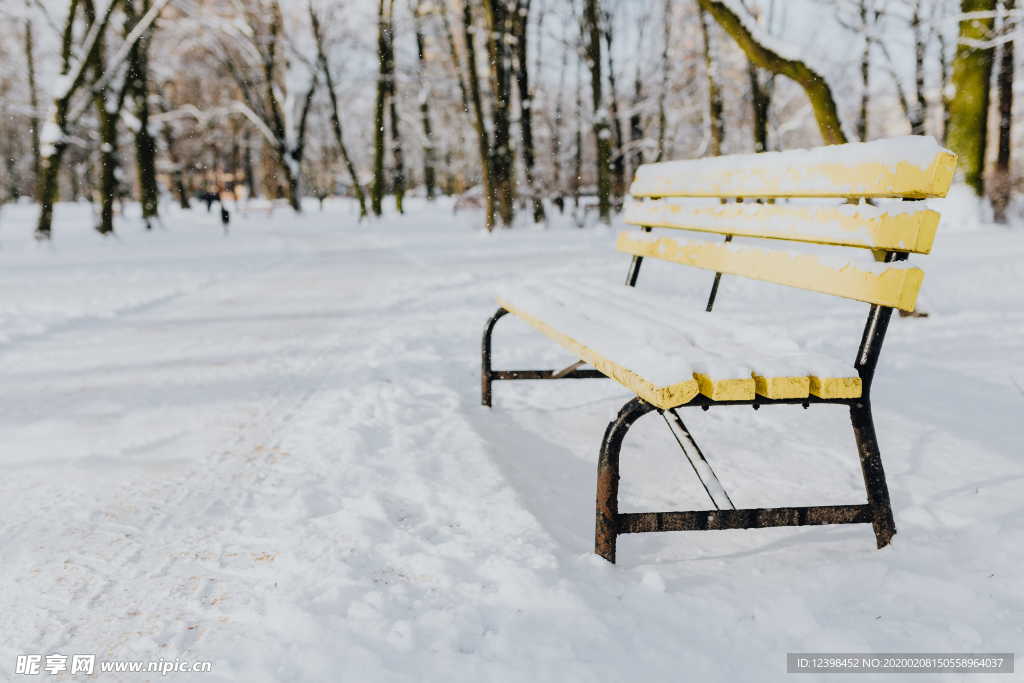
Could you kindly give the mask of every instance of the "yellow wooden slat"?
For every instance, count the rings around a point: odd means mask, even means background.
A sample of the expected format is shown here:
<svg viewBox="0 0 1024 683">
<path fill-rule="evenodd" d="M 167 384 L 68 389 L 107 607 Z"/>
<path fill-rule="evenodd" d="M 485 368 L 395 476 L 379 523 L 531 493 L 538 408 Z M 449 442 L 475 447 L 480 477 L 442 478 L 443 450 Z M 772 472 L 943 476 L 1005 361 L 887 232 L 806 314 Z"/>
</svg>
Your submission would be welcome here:
<svg viewBox="0 0 1024 683">
<path fill-rule="evenodd" d="M 714 400 L 748 400 L 753 398 L 755 393 L 755 378 L 715 379 L 706 374 L 695 372 L 694 376 L 697 380 L 700 393 Z"/>
<path fill-rule="evenodd" d="M 628 388 L 641 398 L 661 409 L 666 409 L 688 403 L 698 392 L 698 381 L 692 378 L 669 386 L 658 386 L 640 376 L 634 372 L 603 356 L 587 346 L 582 342 L 566 335 L 545 322 L 521 309 L 502 297 L 498 297 L 499 305 L 540 331 L 604 374 Z"/>
<path fill-rule="evenodd" d="M 909 136 L 900 138 L 817 148 L 813 150 L 795 150 L 646 164 L 639 167 L 630 191 L 634 197 L 857 197 L 924 198 L 945 196 L 952 180 L 956 165 L 956 155 L 942 148 L 930 137 Z"/>
<path fill-rule="evenodd" d="M 870 206 L 831 206 L 734 204 L 711 206 L 690 206 L 655 200 L 641 201 L 634 200 L 627 203 L 624 215 L 625 222 L 633 225 L 682 229 L 702 232 L 898 251 L 927 254 L 931 250 L 940 218 L 937 212 L 925 209 L 887 213 Z"/>
<path fill-rule="evenodd" d="M 849 265 L 839 268 L 823 263 L 813 254 L 794 254 L 758 248 L 739 247 L 729 244 L 681 241 L 666 237 L 656 238 L 639 233 L 624 231 L 619 234 L 616 247 L 620 251 L 635 255 L 655 258 L 711 270 L 882 305 L 912 311 L 924 276 L 923 271 L 914 267 L 890 267 L 876 273 Z"/>
<path fill-rule="evenodd" d="M 805 398 L 810 394 L 810 378 L 806 376 L 770 377 L 759 375 L 754 373 L 756 393 L 761 396 L 774 399 Z"/>
<path fill-rule="evenodd" d="M 752 377 L 718 379 L 702 373 L 695 373 L 693 378 L 667 386 L 656 385 L 618 363 L 601 355 L 580 341 L 568 336 L 537 317 L 514 305 L 506 298 L 498 297 L 499 305 L 540 331 L 577 356 L 653 405 L 664 410 L 686 404 L 699 393 L 715 400 L 750 400 L 756 394 L 770 398 L 804 398 L 809 393 L 822 398 L 855 398 L 861 396 L 861 379 L 854 377 L 837 378 L 829 377 L 766 377 L 754 373 Z"/>
<path fill-rule="evenodd" d="M 821 398 L 859 398 L 862 394 L 862 382 L 859 377 L 837 378 L 810 376 L 810 393 Z"/>
</svg>

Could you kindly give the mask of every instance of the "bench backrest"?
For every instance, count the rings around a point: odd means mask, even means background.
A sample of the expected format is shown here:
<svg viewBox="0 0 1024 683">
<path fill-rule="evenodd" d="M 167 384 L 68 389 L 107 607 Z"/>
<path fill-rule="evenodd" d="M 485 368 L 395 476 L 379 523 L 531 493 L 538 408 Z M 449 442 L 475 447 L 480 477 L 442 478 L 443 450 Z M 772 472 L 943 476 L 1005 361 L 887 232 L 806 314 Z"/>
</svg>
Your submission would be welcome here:
<svg viewBox="0 0 1024 683">
<path fill-rule="evenodd" d="M 864 203 L 771 202 L 776 199 L 844 199 L 853 202 L 874 198 L 920 199 L 946 196 L 956 165 L 956 156 L 938 145 L 932 137 L 910 136 L 876 141 L 779 152 L 647 164 L 638 168 L 624 222 L 644 227 L 644 232 L 626 231 L 619 235 L 616 248 L 637 258 L 649 257 L 796 287 L 899 309 L 913 311 L 924 272 L 901 261 L 910 253 L 928 254 L 935 236 L 940 216 L 914 200 L 880 208 Z M 878 263 L 855 266 L 842 259 L 769 248 L 780 240 L 874 250 Z M 690 241 L 648 233 L 654 227 L 722 234 L 727 242 L 734 236 L 764 238 L 766 247 Z M 743 202 L 703 206 L 671 202 L 671 198 L 713 198 Z"/>
</svg>

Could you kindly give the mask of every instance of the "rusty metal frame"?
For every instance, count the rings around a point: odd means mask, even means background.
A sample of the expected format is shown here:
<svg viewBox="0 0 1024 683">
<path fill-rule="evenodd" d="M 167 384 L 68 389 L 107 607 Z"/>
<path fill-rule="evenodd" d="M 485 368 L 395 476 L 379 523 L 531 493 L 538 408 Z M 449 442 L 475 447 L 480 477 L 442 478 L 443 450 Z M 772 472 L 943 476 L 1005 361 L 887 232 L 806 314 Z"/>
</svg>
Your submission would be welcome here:
<svg viewBox="0 0 1024 683">
<path fill-rule="evenodd" d="M 517 370 L 493 370 L 491 361 L 492 353 L 492 338 L 494 328 L 497 322 L 509 312 L 505 309 L 500 307 L 487 321 L 482 339 L 481 352 L 482 371 L 481 376 L 481 405 L 491 408 L 492 402 L 492 382 L 498 380 L 553 380 L 586 378 L 607 379 L 607 376 L 595 369 L 586 368 L 569 370 L 568 368 L 560 370 L 556 369 L 544 370 L 531 369 Z"/>
<path fill-rule="evenodd" d="M 871 523 L 874 529 L 878 549 L 888 545 L 896 531 L 869 404 L 866 399 L 816 399 L 812 403 L 848 406 L 860 460 L 867 498 L 866 504 L 630 513 L 619 513 L 618 506 L 619 466 L 621 447 L 626 435 L 635 422 L 652 411 L 663 412 L 637 396 L 625 404 L 607 428 L 602 443 L 598 463 L 595 536 L 595 552 L 613 564 L 616 560 L 616 540 L 620 534 L 672 531 L 716 530 L 833 524 Z M 792 405 L 800 403 L 793 400 L 763 401 L 716 401 L 699 397 L 681 407 L 699 407 L 749 405 Z"/>
<path fill-rule="evenodd" d="M 672 531 L 715 530 L 834 524 L 872 523 L 878 549 L 887 546 L 896 532 L 891 505 L 871 410 L 870 392 L 882 345 L 893 311 L 891 307 L 872 305 L 869 310 L 855 364 L 862 383 L 862 397 L 851 399 L 829 399 L 813 396 L 789 399 L 771 399 L 755 395 L 752 399 L 718 401 L 699 394 L 685 404 L 674 409 L 689 407 L 749 406 L 756 410 L 765 405 L 800 405 L 804 408 L 821 404 L 848 406 L 868 502 L 861 504 L 791 507 L 626 513 L 618 512 L 619 461 L 622 442 L 636 420 L 653 411 L 665 413 L 637 396 L 627 402 L 606 428 L 598 459 L 595 538 L 595 552 L 610 562 L 615 563 L 617 537 L 622 534 Z M 531 380 L 607 378 L 597 370 L 570 367 L 563 370 L 493 370 L 491 360 L 493 330 L 497 322 L 509 312 L 499 307 L 485 325 L 482 343 L 481 403 L 489 407 L 492 403 L 492 382 L 498 380 Z M 634 255 L 627 272 L 626 285 L 635 287 L 643 259 Z M 885 262 L 906 260 L 907 252 L 885 252 Z M 717 273 L 707 308 L 711 310 L 720 279 Z"/>
</svg>

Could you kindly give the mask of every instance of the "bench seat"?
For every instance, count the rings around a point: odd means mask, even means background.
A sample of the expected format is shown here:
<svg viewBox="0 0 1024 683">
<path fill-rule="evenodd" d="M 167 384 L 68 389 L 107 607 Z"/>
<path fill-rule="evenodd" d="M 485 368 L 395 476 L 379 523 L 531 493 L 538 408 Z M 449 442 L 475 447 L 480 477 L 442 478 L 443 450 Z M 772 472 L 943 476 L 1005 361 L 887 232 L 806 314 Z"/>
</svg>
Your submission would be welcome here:
<svg viewBox="0 0 1024 683">
<path fill-rule="evenodd" d="M 539 283 L 508 284 L 498 291 L 498 304 L 553 339 L 580 359 L 631 390 L 650 404 L 665 410 L 690 402 L 699 393 L 715 401 L 750 400 L 757 395 L 772 399 L 804 398 L 811 395 L 823 398 L 860 398 L 862 382 L 850 363 L 802 349 L 792 338 L 765 329 L 701 312 L 688 312 L 687 300 L 596 280 L 554 279 Z"/>
</svg>

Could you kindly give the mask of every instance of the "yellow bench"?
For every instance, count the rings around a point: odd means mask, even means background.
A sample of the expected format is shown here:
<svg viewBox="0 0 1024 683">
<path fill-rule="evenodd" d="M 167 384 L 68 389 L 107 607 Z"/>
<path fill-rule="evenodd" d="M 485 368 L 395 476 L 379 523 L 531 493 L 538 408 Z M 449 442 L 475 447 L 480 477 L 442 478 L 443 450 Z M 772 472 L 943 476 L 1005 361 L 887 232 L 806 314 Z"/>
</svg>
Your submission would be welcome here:
<svg viewBox="0 0 1024 683">
<path fill-rule="evenodd" d="M 632 256 L 624 288 L 566 280 L 514 286 L 500 292 L 498 310 L 486 323 L 482 345 L 482 404 L 490 407 L 494 380 L 613 378 L 635 394 L 606 429 L 599 457 L 595 545 L 597 553 L 614 563 L 617 536 L 624 533 L 846 523 L 872 523 L 879 549 L 891 541 L 895 528 L 871 412 L 870 389 L 892 310 L 913 311 L 924 273 L 906 262 L 909 255 L 930 253 L 940 216 L 914 200 L 944 196 L 952 180 L 957 158 L 929 137 L 915 136 L 802 150 L 647 164 L 638 168 L 623 219 L 639 229 L 619 233 L 615 248 Z M 776 405 L 838 404 L 849 408 L 867 493 L 867 504 L 736 509 L 676 409 L 682 407 Z M 769 340 L 738 324 L 711 315 L 722 274 L 740 276 L 870 303 L 858 352 L 852 365 L 807 353 L 783 339 Z M 634 421 L 652 411 L 662 415 L 710 497 L 714 510 L 631 513 L 618 513 L 619 453 L 623 439 Z M 509 313 L 523 319 L 581 359 L 563 370 L 494 370 L 491 366 L 492 333 L 497 320 Z M 644 259 L 656 259 L 714 271 L 711 291 L 703 311 L 686 312 L 662 296 L 650 296 L 635 288 Z M 781 250 L 782 241 L 872 251 L 875 258 L 858 266 L 828 253 L 849 254 L 845 249 Z M 899 199 L 876 207 L 870 199 Z M 699 234 L 693 239 L 681 239 L 679 230 Z M 740 246 L 733 237 L 756 238 Z"/>
</svg>

